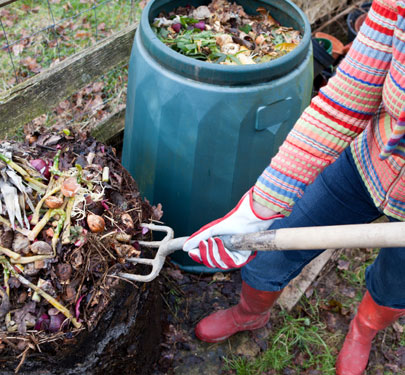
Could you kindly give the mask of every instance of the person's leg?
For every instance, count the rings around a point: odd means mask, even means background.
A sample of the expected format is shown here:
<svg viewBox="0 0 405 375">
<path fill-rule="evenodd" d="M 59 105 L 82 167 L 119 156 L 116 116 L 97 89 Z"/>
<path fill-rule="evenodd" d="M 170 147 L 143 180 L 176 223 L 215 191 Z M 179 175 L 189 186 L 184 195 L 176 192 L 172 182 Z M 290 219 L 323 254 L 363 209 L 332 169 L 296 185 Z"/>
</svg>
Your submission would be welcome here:
<svg viewBox="0 0 405 375">
<path fill-rule="evenodd" d="M 266 324 L 270 316 L 269 310 L 280 294 L 281 290 L 292 278 L 296 276 L 309 261 L 322 252 L 318 250 L 307 251 L 261 252 L 249 263 L 242 270 L 243 285 L 239 304 L 229 309 L 214 313 L 199 322 L 195 330 L 197 337 L 204 341 L 213 342 L 224 340 L 238 331 L 258 328 Z M 303 197 L 294 207 L 293 211 L 289 217 L 276 221 L 271 229 L 280 228 L 362 223 L 370 222 L 381 215 L 374 205 L 357 171 L 350 153 L 344 152 L 336 162 L 327 168 L 307 189 Z"/>
<path fill-rule="evenodd" d="M 351 322 L 350 326 L 343 345 L 336 362 L 336 371 L 337 375 L 362 375 L 366 368 L 373 340 L 378 331 L 385 328 L 395 321 L 400 317 L 405 315 L 405 308 L 400 309 L 388 307 L 377 304 L 369 292 L 367 291 L 360 304 L 356 315 Z"/>
<path fill-rule="evenodd" d="M 366 271 L 366 286 L 374 301 L 379 305 L 391 308 L 401 309 L 405 309 L 405 248 L 382 248 L 373 264 L 368 267 Z M 399 221 L 395 219 L 388 218 L 393 222 Z"/>
<path fill-rule="evenodd" d="M 336 370 L 338 375 L 361 375 L 366 368 L 373 339 L 379 330 L 384 329 L 400 317 L 405 315 L 405 275 L 404 271 L 405 261 L 405 248 L 382 248 L 373 264 L 366 269 L 366 285 L 368 290 L 365 295 L 359 307 L 356 315 L 350 324 L 349 331 L 346 336 L 344 344 L 339 354 L 336 365 Z"/>
</svg>

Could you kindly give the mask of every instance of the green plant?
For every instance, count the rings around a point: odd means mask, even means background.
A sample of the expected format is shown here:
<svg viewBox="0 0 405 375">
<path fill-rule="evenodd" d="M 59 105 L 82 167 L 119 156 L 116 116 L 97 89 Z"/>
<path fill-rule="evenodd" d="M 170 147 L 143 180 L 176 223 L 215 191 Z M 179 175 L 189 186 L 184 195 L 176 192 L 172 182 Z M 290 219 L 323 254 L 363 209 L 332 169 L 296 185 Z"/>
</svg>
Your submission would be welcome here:
<svg viewBox="0 0 405 375">
<path fill-rule="evenodd" d="M 353 286 L 360 286 L 364 284 L 366 268 L 373 263 L 375 259 L 378 254 L 379 249 L 375 249 L 371 255 L 367 257 L 360 263 L 356 262 L 356 264 L 346 255 L 342 254 L 340 258 L 342 260 L 350 262 L 348 269 L 342 269 L 340 272 L 342 276 L 347 282 Z M 359 250 L 362 251 L 364 250 Z"/>
<path fill-rule="evenodd" d="M 334 359 L 327 345 L 319 333 L 320 328 L 324 328 L 320 323 L 312 324 L 310 318 L 294 318 L 286 314 L 284 325 L 277 333 L 273 339 L 270 351 L 267 355 L 269 365 L 276 369 L 282 369 L 287 361 L 290 361 L 294 355 L 294 349 L 298 348 L 300 352 L 306 354 L 306 360 L 302 368 L 308 368 L 313 366 L 317 367 L 320 365 L 325 374 L 327 370 L 331 370 L 330 365 L 333 365 Z M 280 352 L 280 346 L 285 350 Z"/>
<path fill-rule="evenodd" d="M 334 368 L 335 358 L 324 339 L 323 334 L 325 328 L 323 324 L 318 321 L 312 321 L 307 317 L 300 317 L 296 318 L 286 313 L 282 312 L 283 320 L 283 325 L 269 338 L 269 349 L 256 359 L 250 361 L 244 357 L 232 356 L 226 359 L 226 369 L 236 371 L 236 375 L 255 375 L 264 374 L 270 370 L 280 371 L 286 368 L 295 370 L 298 375 L 302 369 L 314 368 L 322 371 L 322 374 L 334 374 Z M 296 361 L 298 356 L 303 360 Z"/>
<path fill-rule="evenodd" d="M 254 361 L 251 361 L 247 358 L 234 355 L 232 356 L 228 357 L 224 357 L 225 367 L 226 370 L 235 371 L 237 375 L 247 375 L 258 374 L 258 365 L 257 367 L 258 360 Z"/>
<path fill-rule="evenodd" d="M 175 39 L 165 37 L 164 29 L 160 29 L 159 37 L 162 42 L 168 45 L 174 50 L 188 56 L 203 60 L 207 60 L 207 54 L 202 52 L 204 50 L 210 51 L 209 54 L 219 53 L 219 49 L 216 43 L 216 39 L 214 33 L 210 31 L 204 31 L 198 32 L 195 30 L 187 30 L 177 35 Z"/>
</svg>

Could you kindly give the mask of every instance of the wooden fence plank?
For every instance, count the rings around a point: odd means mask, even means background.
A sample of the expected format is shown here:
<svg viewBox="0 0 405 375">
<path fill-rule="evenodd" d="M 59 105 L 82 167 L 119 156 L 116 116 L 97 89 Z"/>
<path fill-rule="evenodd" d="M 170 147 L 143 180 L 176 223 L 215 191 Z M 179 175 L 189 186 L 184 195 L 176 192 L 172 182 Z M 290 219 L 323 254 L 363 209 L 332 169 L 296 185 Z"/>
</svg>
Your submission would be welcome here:
<svg viewBox="0 0 405 375">
<path fill-rule="evenodd" d="M 125 107 L 110 115 L 109 117 L 97 124 L 97 126 L 91 130 L 91 135 L 101 142 L 109 144 L 113 143 L 118 138 L 122 137 L 125 125 Z"/>
<path fill-rule="evenodd" d="M 134 35 L 137 25 L 133 24 L 125 29 L 66 59 L 56 65 L 17 85 L 0 96 L 0 137 L 11 133 L 16 129 L 38 116 L 50 110 L 67 97 L 93 81 L 119 64 L 128 61 L 130 54 Z"/>
<path fill-rule="evenodd" d="M 19 0 L 0 0 L 0 8 L 12 3 L 17 1 Z"/>
</svg>

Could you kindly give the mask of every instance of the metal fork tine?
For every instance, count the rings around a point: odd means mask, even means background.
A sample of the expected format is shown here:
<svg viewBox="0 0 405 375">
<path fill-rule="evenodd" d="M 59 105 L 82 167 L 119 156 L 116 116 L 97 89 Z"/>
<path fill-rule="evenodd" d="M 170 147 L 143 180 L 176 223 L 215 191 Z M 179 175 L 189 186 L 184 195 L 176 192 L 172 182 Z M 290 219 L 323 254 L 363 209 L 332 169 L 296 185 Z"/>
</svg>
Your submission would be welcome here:
<svg viewBox="0 0 405 375">
<path fill-rule="evenodd" d="M 140 258 L 127 258 L 126 261 L 130 261 L 129 262 L 142 264 L 153 265 L 153 263 L 154 259 Z"/>
<path fill-rule="evenodd" d="M 166 232 L 167 234 L 163 240 L 162 241 L 166 240 L 171 239 L 174 237 L 174 232 L 172 228 L 167 226 L 153 224 L 151 223 L 143 223 L 142 222 L 141 227 L 151 229 L 149 230 L 155 231 Z"/>
<path fill-rule="evenodd" d="M 157 248 L 161 245 L 162 241 L 138 241 L 139 245 L 141 246 L 153 248 Z"/>
<path fill-rule="evenodd" d="M 125 273 L 119 273 L 119 277 L 125 278 L 132 281 L 147 282 L 151 281 L 157 277 L 165 261 L 165 258 L 176 250 L 181 249 L 187 237 L 178 238 L 174 240 L 174 233 L 173 229 L 167 226 L 145 223 L 140 225 L 153 231 L 158 231 L 167 233 L 161 241 L 139 241 L 140 245 L 145 247 L 158 248 L 158 251 L 153 259 L 143 258 L 128 258 L 127 261 L 137 264 L 143 264 L 152 266 L 152 270 L 148 275 L 144 275 Z"/>
<path fill-rule="evenodd" d="M 125 278 L 132 281 L 143 282 L 149 282 L 153 280 L 157 277 L 158 273 L 152 271 L 150 274 L 146 275 L 142 275 L 125 273 L 119 273 L 119 276 L 123 278 Z"/>
</svg>

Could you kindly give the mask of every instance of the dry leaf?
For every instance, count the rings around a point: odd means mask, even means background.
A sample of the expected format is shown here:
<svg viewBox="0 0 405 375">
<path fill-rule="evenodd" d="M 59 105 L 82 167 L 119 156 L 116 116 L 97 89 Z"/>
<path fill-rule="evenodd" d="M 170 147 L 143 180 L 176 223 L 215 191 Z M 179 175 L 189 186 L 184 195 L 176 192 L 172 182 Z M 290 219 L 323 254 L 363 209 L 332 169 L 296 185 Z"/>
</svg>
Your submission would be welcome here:
<svg viewBox="0 0 405 375">
<path fill-rule="evenodd" d="M 345 288 L 341 289 L 341 293 L 345 296 L 349 297 L 350 298 L 354 298 L 356 295 L 356 290 L 354 288 L 350 287 L 343 287 Z"/>
<path fill-rule="evenodd" d="M 350 265 L 350 262 L 345 260 L 340 259 L 339 261 L 338 259 L 338 264 L 337 268 L 340 270 L 348 270 Z"/>
<path fill-rule="evenodd" d="M 106 24 L 103 22 L 99 24 L 97 28 L 99 31 L 105 31 L 106 27 Z"/>
<path fill-rule="evenodd" d="M 104 82 L 100 81 L 99 82 L 95 82 L 92 86 L 93 90 L 93 92 L 98 92 L 102 91 L 102 90 L 104 87 Z"/>
<path fill-rule="evenodd" d="M 397 321 L 395 322 L 394 322 L 393 326 L 392 326 L 395 331 L 402 334 L 404 331 L 404 326 Z"/>
<path fill-rule="evenodd" d="M 85 38 L 90 36 L 91 35 L 90 32 L 82 30 L 80 30 L 76 32 L 75 37 L 76 38 Z"/>
<path fill-rule="evenodd" d="M 14 55 L 15 56 L 17 57 L 18 56 L 23 52 L 24 46 L 23 44 L 16 44 L 12 46 L 12 50 Z"/>
<path fill-rule="evenodd" d="M 163 215 L 162 204 L 158 203 L 157 206 L 153 206 L 152 208 L 153 212 L 153 217 L 151 217 L 155 220 L 160 220 Z"/>
<path fill-rule="evenodd" d="M 230 279 L 230 274 L 225 274 L 221 272 L 218 272 L 213 275 L 213 281 L 229 281 Z"/>
<path fill-rule="evenodd" d="M 21 60 L 21 64 L 26 67 L 31 71 L 35 73 L 39 73 L 40 72 L 42 68 L 37 62 L 34 58 L 29 56 L 24 59 Z"/>
<path fill-rule="evenodd" d="M 142 9 L 144 9 L 150 0 L 141 0 L 139 4 L 139 7 Z"/>
</svg>

